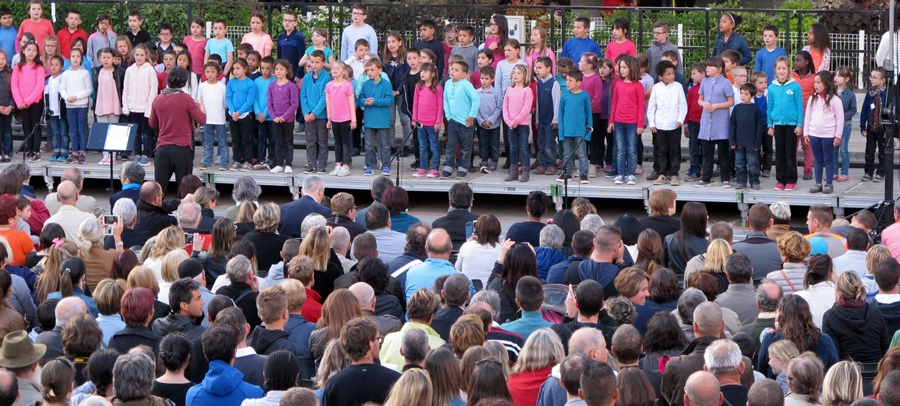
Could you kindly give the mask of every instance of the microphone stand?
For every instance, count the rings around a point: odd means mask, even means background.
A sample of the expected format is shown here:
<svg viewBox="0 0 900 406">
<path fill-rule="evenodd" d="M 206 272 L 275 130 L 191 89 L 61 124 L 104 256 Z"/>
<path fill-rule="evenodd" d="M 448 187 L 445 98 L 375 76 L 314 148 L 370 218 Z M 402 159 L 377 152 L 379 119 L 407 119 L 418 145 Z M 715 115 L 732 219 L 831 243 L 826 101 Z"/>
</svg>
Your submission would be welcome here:
<svg viewBox="0 0 900 406">
<path fill-rule="evenodd" d="M 571 177 L 568 167 L 572 162 L 574 157 L 577 153 L 578 148 L 585 142 L 585 137 L 589 134 L 593 132 L 593 127 L 589 126 L 586 126 L 586 131 L 584 135 L 581 139 L 575 146 L 573 150 L 566 158 L 563 164 L 562 174 L 560 176 L 563 180 L 564 189 L 563 208 L 567 207 L 568 203 L 568 181 Z"/>
<path fill-rule="evenodd" d="M 36 130 L 40 127 L 40 122 L 37 122 L 29 134 L 25 138 L 16 153 L 23 153 L 23 163 L 27 162 L 27 157 L 26 146 L 32 139 L 34 135 Z"/>
<path fill-rule="evenodd" d="M 403 149 L 408 143 L 412 136 L 421 125 L 411 126 L 411 130 L 406 136 L 400 146 L 391 158 L 391 163 L 396 161 L 397 167 L 396 174 L 396 178 L 395 182 L 396 186 L 400 186 L 400 175 L 402 164 Z"/>
</svg>

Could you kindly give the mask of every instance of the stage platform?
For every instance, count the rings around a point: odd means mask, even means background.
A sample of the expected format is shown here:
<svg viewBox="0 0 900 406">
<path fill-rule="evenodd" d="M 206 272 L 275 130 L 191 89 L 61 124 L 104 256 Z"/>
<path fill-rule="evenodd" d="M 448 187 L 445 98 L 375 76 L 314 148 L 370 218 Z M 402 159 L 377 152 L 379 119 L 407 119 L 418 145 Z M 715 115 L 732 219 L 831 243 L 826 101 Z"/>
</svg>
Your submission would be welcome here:
<svg viewBox="0 0 900 406">
<path fill-rule="evenodd" d="M 793 206 L 805 207 L 819 203 L 832 207 L 835 214 L 840 215 L 877 204 L 884 199 L 884 182 L 862 182 L 863 168 L 852 167 L 850 172 L 851 180 L 847 182 L 834 182 L 834 194 L 808 193 L 814 181 L 799 181 L 797 191 L 774 191 L 775 177 L 761 178 L 761 190 L 724 188 L 718 180 L 708 187 L 698 189 L 692 182 L 684 182 L 678 187 L 656 186 L 639 175 L 637 186 L 614 185 L 612 180 L 602 176 L 590 179 L 590 184 L 581 185 L 576 177 L 569 182 L 568 195 L 570 200 L 576 197 L 589 197 L 597 205 L 628 205 L 641 204 L 647 210 L 650 193 L 659 188 L 666 187 L 676 191 L 679 202 L 691 201 L 735 204 L 745 220 L 749 207 L 756 203 L 770 203 L 783 200 Z M 403 158 L 399 179 L 400 185 L 410 192 L 446 192 L 453 183 L 463 180 L 469 183 L 479 199 L 503 199 L 505 195 L 525 195 L 534 190 L 542 190 L 552 197 L 558 209 L 563 208 L 564 186 L 556 181 L 556 176 L 532 175 L 530 182 L 504 182 L 505 170 L 489 174 L 471 173 L 464 179 L 415 178 L 407 168 L 413 159 Z M 298 198 L 304 177 L 302 165 L 296 165 L 294 174 L 272 174 L 267 171 L 199 171 L 199 152 L 194 164 L 194 173 L 206 182 L 221 185 L 233 184 L 240 176 L 252 176 L 260 185 L 283 187 L 285 194 Z M 85 178 L 109 180 L 110 176 L 109 167 L 96 164 L 100 157 L 99 153 L 88 153 L 89 164 L 75 165 L 48 162 L 46 157 L 41 162 L 29 164 L 33 177 L 41 178 L 51 191 L 66 168 L 77 166 L 83 171 Z M 363 176 L 362 157 L 354 157 L 355 165 L 347 177 L 324 176 L 328 195 L 344 190 L 369 190 L 374 176 Z M 295 151 L 295 163 L 306 162 L 304 149 Z M 121 161 L 113 167 L 116 189 L 122 186 L 117 182 Z M 154 166 L 146 166 L 146 179 L 154 179 Z M 644 162 L 645 173 L 650 173 L 652 162 Z M 392 168 L 391 179 L 397 181 L 396 164 Z M 32 185 L 39 186 L 37 181 L 33 178 Z M 802 168 L 797 169 L 802 177 Z M 10 165 L 2 164 L 0 169 Z"/>
</svg>

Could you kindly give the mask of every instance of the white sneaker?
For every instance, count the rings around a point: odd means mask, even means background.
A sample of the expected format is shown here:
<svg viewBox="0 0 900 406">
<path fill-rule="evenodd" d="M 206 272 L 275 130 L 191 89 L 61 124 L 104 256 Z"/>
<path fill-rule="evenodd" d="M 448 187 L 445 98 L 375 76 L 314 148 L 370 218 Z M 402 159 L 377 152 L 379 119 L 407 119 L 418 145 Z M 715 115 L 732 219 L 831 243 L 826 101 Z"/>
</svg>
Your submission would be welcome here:
<svg viewBox="0 0 900 406">
<path fill-rule="evenodd" d="M 281 165 L 275 167 L 270 170 L 270 173 L 276 174 L 281 173 L 285 170 L 284 169 Z"/>
<path fill-rule="evenodd" d="M 293 172 L 292 167 L 290 166 L 285 166 L 284 169 L 284 173 L 287 174 L 292 174 Z"/>
<path fill-rule="evenodd" d="M 339 172 L 338 172 L 337 176 L 341 177 L 345 177 L 350 175 L 349 165 L 345 165 L 341 167 Z"/>
<path fill-rule="evenodd" d="M 619 175 L 614 178 L 614 184 L 619 185 L 623 184 L 624 183 L 624 179 L 623 176 Z"/>
<path fill-rule="evenodd" d="M 336 176 L 340 173 L 342 166 L 340 166 L 336 165 L 333 170 L 328 174 L 331 176 Z"/>
<path fill-rule="evenodd" d="M 636 184 L 635 177 L 633 176 L 628 176 L 627 179 L 626 184 L 629 185 L 634 185 Z"/>
</svg>

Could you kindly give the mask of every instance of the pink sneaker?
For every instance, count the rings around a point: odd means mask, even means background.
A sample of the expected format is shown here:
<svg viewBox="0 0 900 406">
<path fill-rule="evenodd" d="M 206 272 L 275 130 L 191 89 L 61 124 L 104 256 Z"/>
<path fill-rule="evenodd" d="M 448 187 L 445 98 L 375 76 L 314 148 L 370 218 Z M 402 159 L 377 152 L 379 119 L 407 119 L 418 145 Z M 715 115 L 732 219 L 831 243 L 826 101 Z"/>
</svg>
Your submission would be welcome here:
<svg viewBox="0 0 900 406">
<path fill-rule="evenodd" d="M 836 179 L 837 182 L 844 182 L 849 181 L 849 176 L 847 175 L 838 175 Z"/>
<path fill-rule="evenodd" d="M 428 178 L 436 178 L 440 177 L 439 171 L 437 170 L 430 170 L 426 176 Z"/>
<path fill-rule="evenodd" d="M 780 191 L 784 190 L 785 186 L 785 185 L 781 183 L 777 183 L 775 187 L 774 186 L 774 190 Z"/>
<path fill-rule="evenodd" d="M 796 184 L 787 184 L 785 187 L 785 191 L 791 191 L 795 190 Z"/>
<path fill-rule="evenodd" d="M 422 177 L 426 176 L 427 173 L 425 169 L 419 169 L 411 176 L 416 177 Z"/>
</svg>

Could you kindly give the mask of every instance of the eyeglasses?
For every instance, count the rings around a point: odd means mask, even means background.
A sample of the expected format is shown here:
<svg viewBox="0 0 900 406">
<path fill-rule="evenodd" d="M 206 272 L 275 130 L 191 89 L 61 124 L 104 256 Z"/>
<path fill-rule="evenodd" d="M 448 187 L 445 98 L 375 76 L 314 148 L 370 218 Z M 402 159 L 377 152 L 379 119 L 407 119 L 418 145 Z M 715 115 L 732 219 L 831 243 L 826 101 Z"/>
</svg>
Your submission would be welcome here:
<svg viewBox="0 0 900 406">
<path fill-rule="evenodd" d="M 297 20 L 295 19 L 283 19 L 282 22 L 284 23 L 297 22 Z"/>
<path fill-rule="evenodd" d="M 666 32 L 655 32 L 654 30 L 653 35 L 663 35 L 668 33 Z"/>
<path fill-rule="evenodd" d="M 869 79 L 872 80 L 884 80 L 884 78 L 872 76 L 870 76 Z"/>
<path fill-rule="evenodd" d="M 365 13 L 356 11 L 352 12 L 352 15 L 365 15 Z"/>
<path fill-rule="evenodd" d="M 748 77 L 748 75 L 744 74 L 736 74 L 732 76 L 736 77 Z"/>
</svg>

